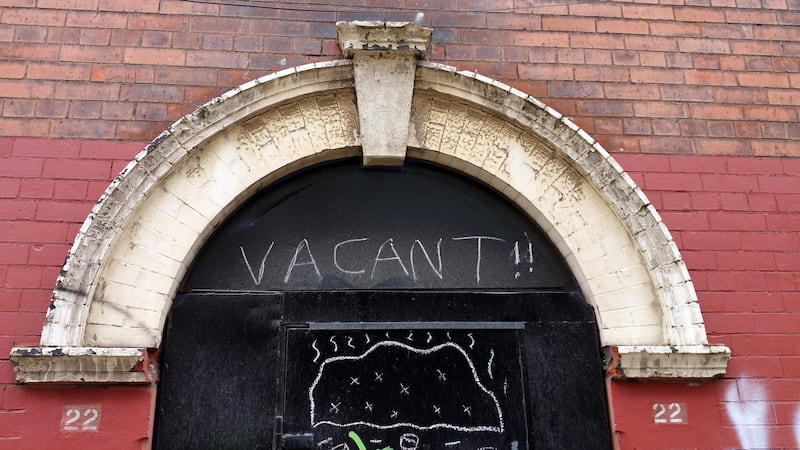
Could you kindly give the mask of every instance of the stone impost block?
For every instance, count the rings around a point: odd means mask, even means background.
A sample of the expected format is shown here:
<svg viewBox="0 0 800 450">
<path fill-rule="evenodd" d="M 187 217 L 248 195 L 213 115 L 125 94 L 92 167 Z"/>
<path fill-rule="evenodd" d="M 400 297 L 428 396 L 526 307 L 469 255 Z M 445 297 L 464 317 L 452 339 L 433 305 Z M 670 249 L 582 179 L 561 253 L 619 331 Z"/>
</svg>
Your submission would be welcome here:
<svg viewBox="0 0 800 450">
<path fill-rule="evenodd" d="M 157 364 L 155 360 L 150 359 L 147 350 L 135 348 L 48 347 L 25 347 L 12 349 L 10 357 L 18 383 L 153 383 L 157 381 Z"/>
</svg>

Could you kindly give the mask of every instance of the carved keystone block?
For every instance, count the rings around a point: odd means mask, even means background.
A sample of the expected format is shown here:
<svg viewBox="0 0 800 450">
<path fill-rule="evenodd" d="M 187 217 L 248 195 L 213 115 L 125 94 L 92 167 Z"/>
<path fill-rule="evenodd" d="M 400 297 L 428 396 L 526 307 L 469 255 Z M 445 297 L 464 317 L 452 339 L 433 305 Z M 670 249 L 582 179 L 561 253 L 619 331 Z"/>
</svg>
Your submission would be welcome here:
<svg viewBox="0 0 800 450">
<path fill-rule="evenodd" d="M 416 64 L 417 59 L 424 58 L 428 50 L 432 30 L 413 23 L 403 22 L 338 22 L 337 29 L 339 44 L 345 56 L 353 59 L 354 74 L 360 125 L 360 131 L 364 165 L 402 165 L 405 158 Z"/>
</svg>

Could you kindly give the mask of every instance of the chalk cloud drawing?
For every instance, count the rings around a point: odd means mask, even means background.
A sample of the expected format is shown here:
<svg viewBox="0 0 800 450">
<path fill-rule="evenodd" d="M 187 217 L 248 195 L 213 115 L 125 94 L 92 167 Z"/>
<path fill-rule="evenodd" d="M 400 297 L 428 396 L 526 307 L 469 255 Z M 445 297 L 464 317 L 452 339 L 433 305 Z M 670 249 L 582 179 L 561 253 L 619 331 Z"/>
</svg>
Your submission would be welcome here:
<svg viewBox="0 0 800 450">
<path fill-rule="evenodd" d="M 740 445 L 744 448 L 770 448 L 768 432 L 765 426 L 769 409 L 769 404 L 766 400 L 766 391 L 760 383 L 747 378 L 742 378 L 730 384 L 725 393 L 725 408 L 734 426 Z M 745 401 L 741 398 L 752 399 L 758 399 L 755 401 Z"/>
<path fill-rule="evenodd" d="M 464 348 L 452 342 L 447 342 L 427 348 L 415 348 L 403 342 L 389 340 L 376 343 L 361 355 L 329 357 L 320 364 L 317 375 L 308 391 L 312 426 L 329 425 L 337 427 L 365 426 L 380 429 L 407 427 L 419 430 L 447 429 L 465 432 L 485 431 L 504 432 L 503 414 L 495 394 L 482 384 L 475 365 Z M 449 373 L 462 373 L 462 377 L 447 377 L 448 383 L 441 383 L 438 368 L 447 367 Z M 344 393 L 342 388 L 354 377 L 363 381 L 356 389 L 351 389 Z M 341 403 L 335 411 L 317 405 L 329 405 L 334 398 Z M 382 367 L 380 381 L 367 383 L 366 380 L 376 380 L 377 367 Z M 436 386 L 423 393 L 423 386 Z M 364 409 L 365 402 L 372 404 L 372 409 Z M 387 390 L 386 386 L 397 386 Z M 387 365 L 386 361 L 396 362 Z M 444 405 L 453 405 L 449 409 Z"/>
</svg>

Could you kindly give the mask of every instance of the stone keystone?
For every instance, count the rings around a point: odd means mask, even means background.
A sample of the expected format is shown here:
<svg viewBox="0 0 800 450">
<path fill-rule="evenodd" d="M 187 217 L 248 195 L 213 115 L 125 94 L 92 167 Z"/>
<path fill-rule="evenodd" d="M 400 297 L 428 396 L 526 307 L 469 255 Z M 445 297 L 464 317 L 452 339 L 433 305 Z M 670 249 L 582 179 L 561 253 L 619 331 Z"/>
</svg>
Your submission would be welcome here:
<svg viewBox="0 0 800 450">
<path fill-rule="evenodd" d="M 360 133 L 364 165 L 402 165 L 406 154 L 416 63 L 417 59 L 424 58 L 429 48 L 432 30 L 414 23 L 404 22 L 337 22 L 337 30 L 339 45 L 346 57 L 353 59 L 356 96 L 359 115 Z"/>
</svg>

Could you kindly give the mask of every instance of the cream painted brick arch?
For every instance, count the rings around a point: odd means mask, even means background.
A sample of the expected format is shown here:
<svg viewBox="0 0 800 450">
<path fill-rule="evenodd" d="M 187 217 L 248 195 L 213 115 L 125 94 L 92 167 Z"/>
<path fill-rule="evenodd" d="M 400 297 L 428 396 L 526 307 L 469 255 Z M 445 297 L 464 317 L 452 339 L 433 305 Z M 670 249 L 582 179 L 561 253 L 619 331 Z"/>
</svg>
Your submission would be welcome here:
<svg viewBox="0 0 800 450">
<path fill-rule="evenodd" d="M 304 66 L 261 78 L 228 92 L 179 121 L 138 155 L 109 188 L 81 228 L 57 283 L 38 352 L 61 347 L 66 355 L 87 347 L 109 349 L 106 353 L 158 347 L 170 303 L 189 264 L 217 224 L 258 189 L 283 176 L 308 165 L 360 154 L 362 144 L 352 62 L 345 60 Z M 639 188 L 598 144 L 570 121 L 527 95 L 489 79 L 421 61 L 416 67 L 408 137 L 408 156 L 431 161 L 482 180 L 507 196 L 543 228 L 567 260 L 598 317 L 602 345 L 612 348 L 626 374 L 633 377 L 710 377 L 724 372 L 729 352 L 725 347 L 708 345 L 698 302 L 686 267 L 664 224 Z M 27 381 L 53 381 L 45 376 L 28 375 Z"/>
</svg>

